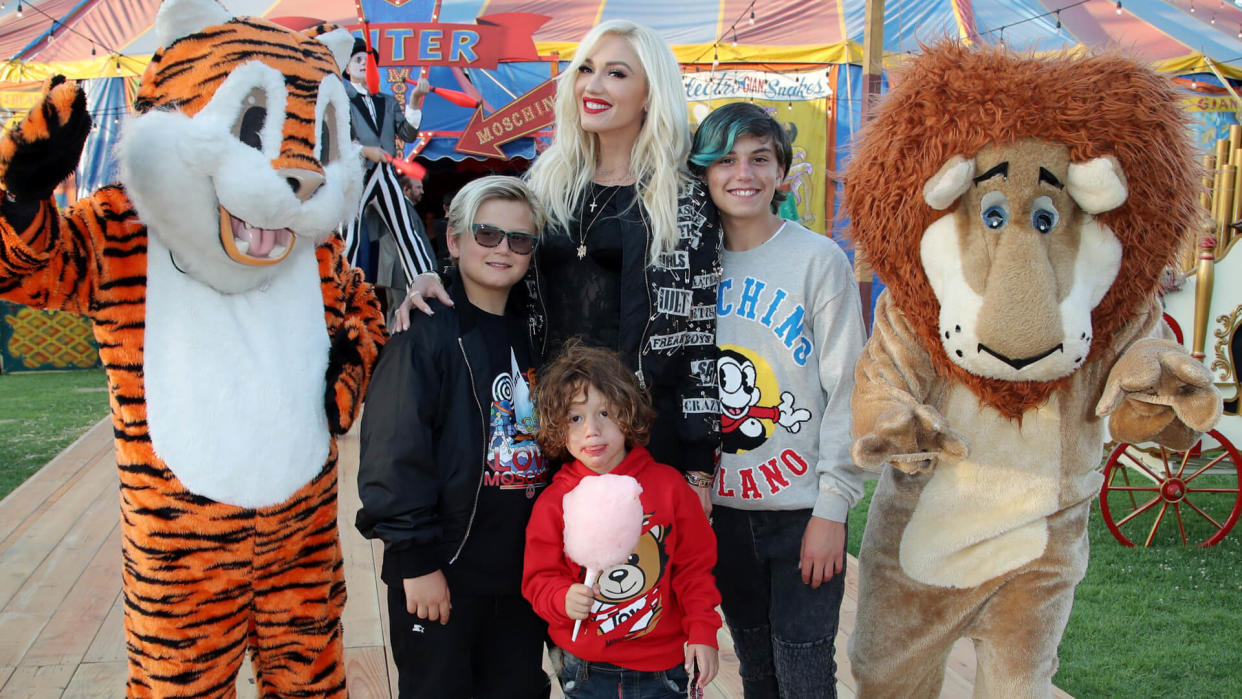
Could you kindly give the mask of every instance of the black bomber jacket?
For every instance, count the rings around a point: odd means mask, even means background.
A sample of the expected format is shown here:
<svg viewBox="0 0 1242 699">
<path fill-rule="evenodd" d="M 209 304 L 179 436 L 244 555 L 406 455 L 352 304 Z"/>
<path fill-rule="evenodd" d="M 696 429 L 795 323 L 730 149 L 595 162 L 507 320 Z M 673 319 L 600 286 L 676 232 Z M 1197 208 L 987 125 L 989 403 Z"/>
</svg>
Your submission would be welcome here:
<svg viewBox="0 0 1242 699">
<path fill-rule="evenodd" d="M 390 585 L 448 567 L 460 554 L 472 525 L 484 468 L 488 412 L 492 397 L 485 339 L 477 326 L 477 314 L 452 270 L 446 285 L 455 305 L 449 308 L 429 298 L 434 314 L 411 313 L 411 329 L 394 335 L 382 350 L 371 381 L 361 427 L 361 447 L 358 487 L 362 506 L 356 517 L 356 527 L 365 537 L 381 539 L 385 545 L 381 578 Z M 524 293 L 518 283 L 510 295 L 509 309 L 521 312 Z M 539 356 L 532 347 L 531 358 L 537 362 Z"/>
</svg>

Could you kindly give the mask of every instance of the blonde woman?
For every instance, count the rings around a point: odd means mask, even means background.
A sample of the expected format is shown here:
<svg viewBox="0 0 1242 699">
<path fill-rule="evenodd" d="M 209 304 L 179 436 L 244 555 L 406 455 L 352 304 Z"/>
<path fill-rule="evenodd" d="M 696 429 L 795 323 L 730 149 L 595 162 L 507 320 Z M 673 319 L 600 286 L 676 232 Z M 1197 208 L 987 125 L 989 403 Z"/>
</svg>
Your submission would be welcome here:
<svg viewBox="0 0 1242 699">
<path fill-rule="evenodd" d="M 655 459 L 681 469 L 707 509 L 709 488 L 719 446 L 719 419 L 715 373 L 715 312 L 720 236 L 717 213 L 701 184 L 685 168 L 690 144 L 687 109 L 680 70 L 670 49 L 653 30 L 629 21 L 612 20 L 589 31 L 559 81 L 556 99 L 556 133 L 550 148 L 537 159 L 526 178 L 548 212 L 549 226 L 537 255 L 531 314 L 532 326 L 545 357 L 554 358 L 567 339 L 578 337 L 588 344 L 616 350 L 651 393 L 657 416 L 648 447 Z M 426 274 L 412 286 L 405 305 L 427 310 L 424 297 L 444 294 L 437 280 Z"/>
</svg>

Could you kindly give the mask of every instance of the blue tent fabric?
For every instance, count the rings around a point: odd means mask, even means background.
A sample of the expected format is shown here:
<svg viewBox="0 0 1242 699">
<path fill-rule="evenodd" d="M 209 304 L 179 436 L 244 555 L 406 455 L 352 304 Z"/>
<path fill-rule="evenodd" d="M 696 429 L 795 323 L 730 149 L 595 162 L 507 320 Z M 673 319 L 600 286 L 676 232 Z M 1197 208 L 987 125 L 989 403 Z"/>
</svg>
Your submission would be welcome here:
<svg viewBox="0 0 1242 699">
<path fill-rule="evenodd" d="M 86 141 L 76 177 L 77 197 L 85 197 L 99 188 L 117 181 L 116 162 L 111 156 L 120 136 L 126 108 L 125 78 L 117 77 L 84 81 L 88 109 L 94 120 L 92 131 Z"/>
</svg>

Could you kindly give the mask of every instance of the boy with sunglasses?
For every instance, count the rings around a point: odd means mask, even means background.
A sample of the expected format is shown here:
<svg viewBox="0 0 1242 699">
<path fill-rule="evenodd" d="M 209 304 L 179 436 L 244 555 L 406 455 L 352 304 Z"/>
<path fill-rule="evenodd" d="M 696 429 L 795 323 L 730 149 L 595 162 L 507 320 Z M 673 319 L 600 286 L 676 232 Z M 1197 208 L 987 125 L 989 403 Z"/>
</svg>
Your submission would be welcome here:
<svg viewBox="0 0 1242 699">
<path fill-rule="evenodd" d="M 546 627 L 520 593 L 525 528 L 537 495 L 549 481 L 548 465 L 534 438 L 537 423 L 530 398 L 538 358 L 529 340 L 520 282 L 527 273 L 543 218 L 542 211 L 527 186 L 518 178 L 491 176 L 472 181 L 455 196 L 448 217 L 448 249 L 455 263 L 448 285 L 454 306 L 433 302 L 433 315 L 416 314 L 410 331 L 395 335 L 383 350 L 374 374 L 362 423 L 357 526 L 365 537 L 382 539 L 385 546 L 381 576 L 387 585 L 391 641 L 401 697 L 548 697 L 549 683 L 540 666 Z"/>
</svg>

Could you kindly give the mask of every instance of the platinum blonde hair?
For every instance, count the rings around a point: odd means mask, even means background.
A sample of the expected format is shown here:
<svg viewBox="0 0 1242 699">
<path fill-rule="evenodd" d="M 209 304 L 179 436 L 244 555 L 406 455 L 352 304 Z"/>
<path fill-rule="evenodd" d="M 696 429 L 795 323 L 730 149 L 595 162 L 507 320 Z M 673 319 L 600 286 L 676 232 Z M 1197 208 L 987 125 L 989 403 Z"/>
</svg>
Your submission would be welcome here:
<svg viewBox="0 0 1242 699">
<path fill-rule="evenodd" d="M 585 35 L 567 69 L 559 76 L 554 111 L 556 128 L 551 145 L 533 164 L 526 176 L 531 187 L 547 208 L 548 221 L 566 232 L 591 183 L 598 155 L 598 137 L 582 129 L 578 106 L 573 95 L 579 69 L 601 38 L 611 34 L 625 39 L 637 56 L 646 75 L 648 107 L 640 130 L 631 152 L 630 166 L 652 235 L 650 262 L 655 265 L 660 253 L 673 250 L 678 237 L 677 202 L 680 189 L 690 176 L 686 165 L 690 144 L 688 108 L 679 66 L 672 52 L 662 38 L 650 28 L 627 20 L 610 20 L 596 26 Z"/>
<path fill-rule="evenodd" d="M 453 198 L 448 212 L 447 227 L 450 235 L 457 235 L 469 229 L 481 205 L 489 200 L 498 199 L 526 203 L 530 210 L 534 232 L 537 236 L 546 221 L 544 209 L 530 187 L 520 178 L 509 176 L 487 176 L 472 181 L 461 188 Z"/>
</svg>

